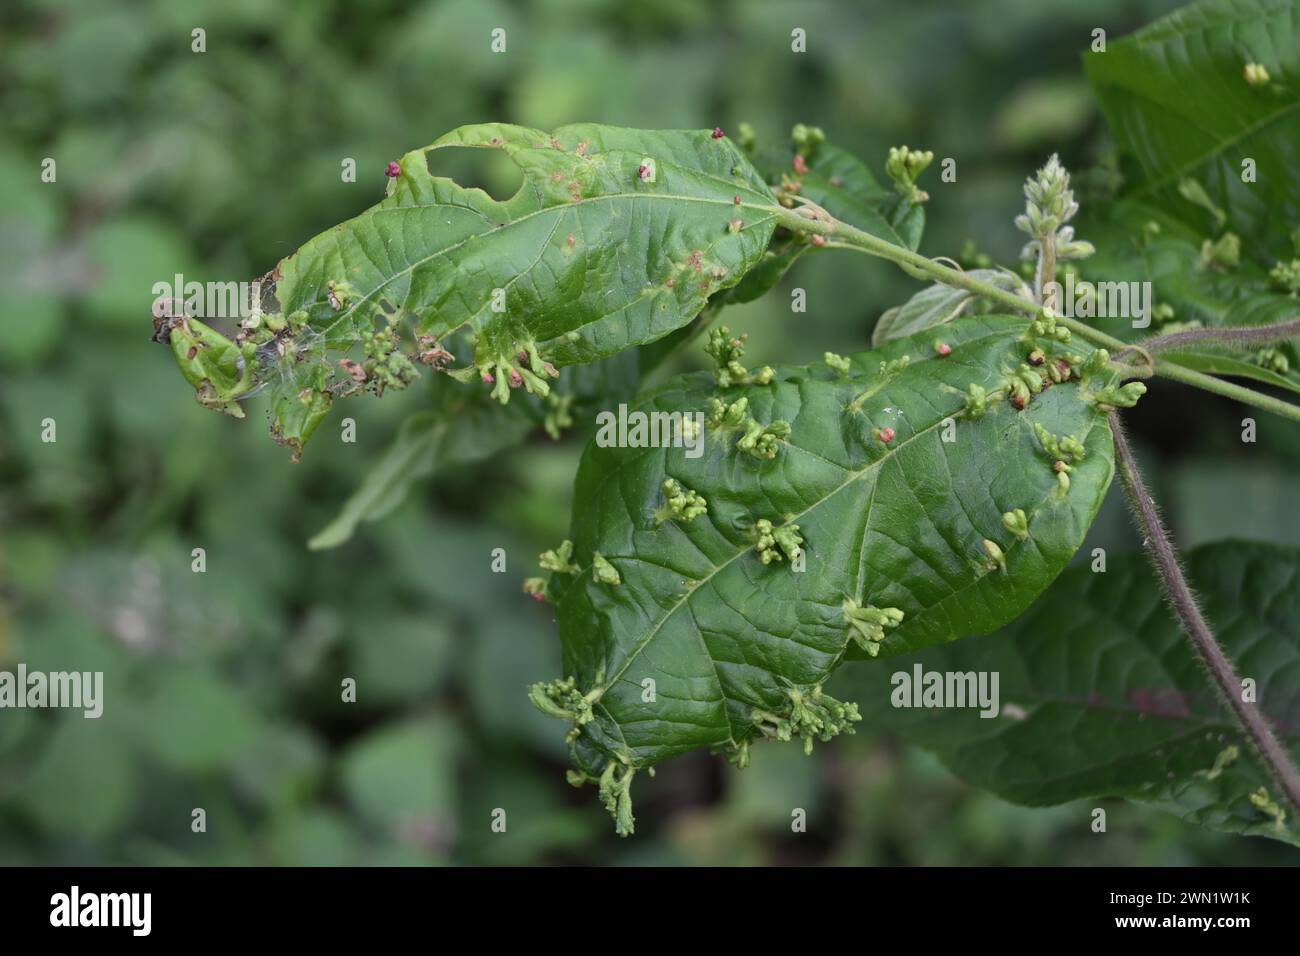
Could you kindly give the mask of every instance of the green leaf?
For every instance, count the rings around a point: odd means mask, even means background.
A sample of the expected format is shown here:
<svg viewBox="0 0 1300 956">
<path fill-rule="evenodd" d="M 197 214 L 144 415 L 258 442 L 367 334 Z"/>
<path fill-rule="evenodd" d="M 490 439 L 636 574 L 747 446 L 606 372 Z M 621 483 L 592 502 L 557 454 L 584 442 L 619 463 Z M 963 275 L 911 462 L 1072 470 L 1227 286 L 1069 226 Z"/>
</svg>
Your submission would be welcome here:
<svg viewBox="0 0 1300 956">
<path fill-rule="evenodd" d="M 1221 353 L 1186 351 L 1161 351 L 1160 357 L 1189 369 L 1215 375 L 1249 379 L 1300 394 L 1300 376 L 1292 371 L 1281 373 L 1235 356 Z"/>
<path fill-rule="evenodd" d="M 445 829 L 455 811 L 454 765 L 457 748 L 457 729 L 448 718 L 437 715 L 401 723 L 384 725 L 350 744 L 341 756 L 339 772 L 343 791 L 352 805 L 366 820 L 396 835 L 415 827 Z"/>
<path fill-rule="evenodd" d="M 1181 181 L 1192 177 L 1214 206 L 1226 212 L 1228 228 L 1238 234 L 1262 261 L 1291 256 L 1290 233 L 1300 218 L 1300 183 L 1292 173 L 1300 164 L 1300 5 L 1296 0 L 1213 0 L 1183 8 L 1126 38 L 1110 42 L 1104 52 L 1086 54 L 1083 63 L 1120 150 L 1135 159 L 1141 176 L 1135 193 L 1182 217 L 1193 208 L 1177 189 Z M 1249 64 L 1263 65 L 1270 79 L 1251 83 L 1245 72 Z M 1256 164 L 1255 182 L 1242 182 L 1242 160 L 1250 157 Z M 1197 213 L 1209 228 L 1213 215 Z"/>
<path fill-rule="evenodd" d="M 807 159 L 807 172 L 802 175 L 799 195 L 820 205 L 834 217 L 895 244 L 915 249 L 923 232 L 924 218 L 919 207 L 899 202 L 899 198 L 893 191 L 881 186 L 865 163 L 850 153 L 830 143 L 821 143 L 814 148 Z"/>
<path fill-rule="evenodd" d="M 360 523 L 376 521 L 388 514 L 404 500 L 414 484 L 442 468 L 479 461 L 519 442 L 537 424 L 531 410 L 520 402 L 507 406 L 474 400 L 466 394 L 467 401 L 452 403 L 437 412 L 426 411 L 414 414 L 403 422 L 394 441 L 383 453 L 331 522 L 308 541 L 311 550 L 331 549 L 349 540 Z"/>
<path fill-rule="evenodd" d="M 888 656 L 994 629 L 1014 618 L 1048 585 L 1078 548 L 1112 478 L 1112 440 L 1103 414 L 1083 397 L 1077 378 L 1041 391 L 1021 413 L 1007 399 L 1009 383 L 1033 347 L 1078 365 L 1091 349 L 1027 340 L 1024 320 L 998 316 L 964 319 L 949 326 L 950 355 L 938 357 L 925 334 L 855 357 L 846 376 L 826 364 L 778 368 L 769 383 L 726 389 L 722 402 L 748 401 L 743 415 L 734 404 L 721 425 L 705 425 L 703 453 L 692 459 L 689 447 L 602 447 L 600 437 L 586 449 L 576 482 L 572 558 L 579 570 L 552 574 L 547 593 L 555 601 L 568 682 L 535 686 L 534 699 L 546 712 L 575 718 L 574 760 L 589 778 L 612 772 L 601 792 L 620 813 L 620 833 L 629 825 L 618 797 L 632 771 L 700 747 L 720 748 L 742 762 L 749 742 L 765 733 L 826 738 L 825 729 L 852 729 L 849 708 L 817 698 L 817 688 L 860 640 L 867 654 Z M 717 395 L 711 376 L 691 375 L 642 397 L 632 411 L 705 413 Z M 1079 438 L 1085 450 L 1066 491 L 1034 427 Z M 1003 516 L 1019 508 L 1029 517 L 1026 539 L 1007 531 Z M 595 579 L 596 553 L 617 572 L 620 584 Z M 972 386 L 988 390 L 982 415 L 967 396 Z M 687 491 L 705 499 L 707 513 L 686 519 L 698 503 Z"/>
<path fill-rule="evenodd" d="M 920 206 L 904 202 L 893 189 L 883 186 L 865 163 L 848 151 L 832 143 L 823 141 L 798 149 L 791 143 L 778 147 L 758 148 L 753 158 L 759 170 L 775 188 L 786 182 L 798 185 L 794 195 L 820 205 L 834 217 L 889 242 L 915 250 L 923 232 L 924 216 Z M 801 156 L 804 168 L 801 173 L 796 166 L 795 155 Z"/>
<path fill-rule="evenodd" d="M 890 667 L 844 672 L 835 687 L 861 701 L 867 722 L 894 729 L 933 752 L 959 777 L 1011 801 L 1031 805 L 1054 804 L 1085 797 L 1116 796 L 1154 805 L 1209 828 L 1300 843 L 1294 819 L 1281 829 L 1249 799 L 1263 785 L 1281 802 L 1232 716 L 1226 711 L 1169 611 L 1143 555 L 1110 556 L 1104 574 L 1083 565 L 1067 570 L 1030 610 L 997 634 L 919 653 Z M 1300 726 L 1296 721 L 1296 683 L 1300 666 L 1300 550 L 1247 542 L 1225 542 L 1196 548 L 1187 555 L 1187 570 L 1218 638 L 1242 677 L 1256 680 L 1259 704 L 1295 758 L 1300 760 Z M 894 708 L 890 697 L 903 685 L 893 674 L 914 675 L 918 665 L 924 673 L 998 672 L 1001 716 L 982 719 L 974 708 Z"/>
<path fill-rule="evenodd" d="M 1097 254 L 1077 264 L 1081 277 L 1095 283 L 1151 282 L 1152 304 L 1172 305 L 1177 326 L 1219 328 L 1268 325 L 1294 318 L 1300 313 L 1300 301 L 1273 288 L 1266 270 L 1247 258 L 1229 271 L 1206 266 L 1201 253 L 1205 234 L 1151 205 L 1127 200 L 1092 210 L 1081 227 L 1081 233 L 1096 243 Z M 1292 344 L 1279 345 L 1291 358 L 1291 368 L 1280 373 L 1251 362 L 1249 351 L 1236 358 L 1221 349 L 1203 345 L 1161 355 L 1195 370 L 1248 378 L 1292 390 L 1300 389 L 1300 362 Z M 1135 328 L 1133 317 L 1127 316 L 1083 317 L 1084 321 L 1124 341 L 1138 341 L 1163 332 L 1159 321 L 1145 328 Z"/>
<path fill-rule="evenodd" d="M 913 335 L 951 321 L 968 310 L 979 298 L 975 293 L 948 285 L 935 284 L 917 293 L 905 303 L 890 309 L 881 315 L 873 331 L 872 346 L 878 347 L 892 340 Z M 1030 293 L 1018 276 L 1004 269 L 974 269 L 967 273 L 973 278 L 1002 289 L 1029 297 Z"/>
<path fill-rule="evenodd" d="M 650 132 L 587 124 L 563 127 L 551 133 L 503 124 L 464 126 L 403 157 L 383 203 L 312 240 L 280 264 L 277 294 L 286 313 L 305 309 L 311 326 L 332 337 L 367 329 L 367 314 L 381 303 L 418 317 L 419 330 L 440 337 L 468 326 L 479 335 L 476 365 L 513 360 L 516 343 L 532 340 L 556 366 L 586 362 L 660 337 L 694 318 L 713 291 L 733 285 L 763 252 L 774 228 L 773 199 L 766 185 L 728 138 L 713 139 L 708 130 Z M 501 150 L 520 167 L 525 180 L 516 194 L 504 202 L 429 172 L 446 146 Z M 327 300 L 329 280 L 346 280 L 356 292 L 355 300 L 336 311 Z M 505 312 L 492 310 L 495 289 L 506 290 Z M 654 181 L 643 180 L 638 172 L 648 159 L 655 165 Z M 745 221 L 735 234 L 726 227 L 735 216 Z"/>
<path fill-rule="evenodd" d="M 250 380 L 207 401 L 224 407 L 265 383 L 272 389 L 273 430 L 298 453 L 335 394 L 404 386 L 416 375 L 412 360 L 420 350 L 456 332 L 473 339 L 470 362 L 450 370 L 461 381 L 488 381 L 503 404 L 514 385 L 545 396 L 555 367 L 591 362 L 630 347 L 654 341 L 691 322 L 715 292 L 733 286 L 760 260 L 774 231 L 777 208 L 767 185 L 731 141 L 705 130 L 649 132 L 594 125 L 567 126 L 550 133 L 500 123 L 462 127 L 399 159 L 382 203 L 316 237 L 279 263 L 273 275 L 280 312 L 244 332 L 259 348 Z M 453 146 L 501 151 L 524 174 L 520 189 L 504 202 L 429 171 L 441 162 L 439 151 Z M 408 315 L 427 344 L 402 345 L 401 324 Z M 336 359 L 360 345 L 365 355 L 357 368 L 338 369 Z"/>
</svg>

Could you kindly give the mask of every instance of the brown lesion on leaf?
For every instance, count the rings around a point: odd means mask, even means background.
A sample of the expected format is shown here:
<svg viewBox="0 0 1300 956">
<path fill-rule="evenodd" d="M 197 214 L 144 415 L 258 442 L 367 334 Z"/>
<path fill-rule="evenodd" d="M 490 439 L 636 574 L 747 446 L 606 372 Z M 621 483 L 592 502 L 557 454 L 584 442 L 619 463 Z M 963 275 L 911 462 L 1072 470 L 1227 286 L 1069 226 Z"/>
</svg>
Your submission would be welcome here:
<svg viewBox="0 0 1300 956">
<path fill-rule="evenodd" d="M 696 272 L 702 271 L 702 252 L 699 250 L 695 250 L 687 257 L 687 265 Z"/>
</svg>

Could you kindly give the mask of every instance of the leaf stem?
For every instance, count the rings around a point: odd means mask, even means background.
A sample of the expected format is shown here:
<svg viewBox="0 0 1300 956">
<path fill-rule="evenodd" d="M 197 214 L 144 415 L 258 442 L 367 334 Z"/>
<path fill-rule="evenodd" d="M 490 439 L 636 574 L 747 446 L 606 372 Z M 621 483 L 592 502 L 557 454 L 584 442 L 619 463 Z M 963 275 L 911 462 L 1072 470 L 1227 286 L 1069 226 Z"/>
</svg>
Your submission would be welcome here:
<svg viewBox="0 0 1300 956">
<path fill-rule="evenodd" d="M 1117 412 L 1111 410 L 1109 417 L 1117 463 L 1134 517 L 1144 536 L 1144 545 L 1155 569 L 1167 599 L 1194 651 L 1205 666 L 1212 680 L 1259 754 L 1265 767 L 1292 806 L 1300 812 L 1300 775 L 1288 752 L 1282 747 L 1257 705 L 1242 700 L 1242 685 L 1231 663 L 1216 640 L 1197 603 L 1183 574 L 1175 547 L 1161 520 L 1130 448 Z"/>
<path fill-rule="evenodd" d="M 776 207 L 776 219 L 781 226 L 791 230 L 827 237 L 826 246 L 853 249 L 894 262 L 911 275 L 966 289 L 1018 312 L 1033 316 L 1041 315 L 1043 306 L 1031 300 L 981 281 L 958 269 L 954 269 L 836 219 L 814 204 L 808 203 L 795 209 Z M 1156 359 L 1153 369 L 1155 374 L 1242 402 L 1300 422 L 1300 407 L 1257 391 L 1190 369 L 1170 361 Z M 1115 354 L 1132 347 L 1125 342 L 1072 318 L 1057 314 L 1056 321 L 1084 339 Z"/>
</svg>

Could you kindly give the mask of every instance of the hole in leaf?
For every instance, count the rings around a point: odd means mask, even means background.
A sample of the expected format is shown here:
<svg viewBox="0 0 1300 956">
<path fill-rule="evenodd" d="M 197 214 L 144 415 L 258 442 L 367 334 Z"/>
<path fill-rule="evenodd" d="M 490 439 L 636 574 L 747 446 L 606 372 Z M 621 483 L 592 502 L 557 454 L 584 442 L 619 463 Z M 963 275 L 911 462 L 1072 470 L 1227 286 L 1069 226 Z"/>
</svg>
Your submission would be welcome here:
<svg viewBox="0 0 1300 956">
<path fill-rule="evenodd" d="M 447 147 L 428 151 L 426 155 L 426 164 L 431 175 L 451 179 L 463 187 L 480 189 L 497 201 L 504 201 L 514 196 L 523 184 L 523 172 L 503 151 L 489 148 L 469 147 Z"/>
</svg>

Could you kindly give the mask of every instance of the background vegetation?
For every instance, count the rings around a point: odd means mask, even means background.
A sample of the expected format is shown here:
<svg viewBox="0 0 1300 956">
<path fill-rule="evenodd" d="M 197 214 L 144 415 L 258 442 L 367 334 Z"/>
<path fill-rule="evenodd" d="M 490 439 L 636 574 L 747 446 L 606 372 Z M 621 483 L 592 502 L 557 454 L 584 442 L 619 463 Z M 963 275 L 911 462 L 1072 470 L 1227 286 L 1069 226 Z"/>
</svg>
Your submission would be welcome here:
<svg viewBox="0 0 1300 956">
<path fill-rule="evenodd" d="M 0 863 L 178 863 L 223 864 L 433 863 L 1285 863 L 1296 853 L 1280 843 L 1210 834 L 1153 810 L 1108 800 L 1109 833 L 1089 832 L 1089 806 L 1019 809 L 961 784 L 924 753 L 866 728 L 805 758 L 796 746 L 758 747 L 745 774 L 697 753 L 638 783 L 638 836 L 619 842 L 596 802 L 564 784 L 563 729 L 528 706 L 524 686 L 559 673 L 559 646 L 548 611 L 518 591 L 538 552 L 565 536 L 580 436 L 554 443 L 544 435 L 486 463 L 448 471 L 340 549 L 309 553 L 304 542 L 330 520 L 404 417 L 429 401 L 421 388 L 350 406 L 359 442 L 332 441 L 332 418 L 296 467 L 265 436 L 256 398 L 243 424 L 209 413 L 187 397 L 166 350 L 149 342 L 151 286 L 178 273 L 197 281 L 255 278 L 312 235 L 377 200 L 387 161 L 459 124 L 497 119 L 545 128 L 577 120 L 652 128 L 754 125 L 761 137 L 785 137 L 795 121 L 821 125 L 834 141 L 880 164 L 889 145 L 905 143 L 959 159 L 958 184 L 943 186 L 932 169 L 925 253 L 957 255 L 970 237 L 1000 260 L 1013 261 L 1022 238 L 1011 226 L 1023 179 L 1054 150 L 1076 171 L 1101 161 L 1108 146 L 1078 59 L 1098 25 L 1115 38 L 1175 6 L 1170 2 L 994 0 L 978 3 L 632 3 L 598 0 L 265 3 L 248 0 L 100 4 L 53 0 L 6 4 L 0 31 L 0 668 L 104 670 L 108 697 L 102 720 L 57 711 L 0 712 Z M 1293 427 L 1266 428 L 1243 456 L 1237 409 L 1203 394 L 1165 384 L 1127 416 L 1181 544 L 1253 536 L 1300 546 L 1300 441 Z M 846 255 L 801 263 L 792 280 L 808 290 L 809 312 L 791 316 L 787 283 L 770 298 L 727 314 L 728 325 L 751 333 L 751 360 L 800 362 L 865 348 L 876 316 L 918 287 L 891 266 Z M 1136 548 L 1116 486 L 1085 547 Z M 458 172 L 502 193 L 512 186 L 492 167 Z M 808 833 L 789 833 L 790 807 L 808 809 Z M 340 704 L 339 681 L 357 678 L 359 702 Z M 790 53 L 792 27 L 808 31 L 809 54 Z M 507 29 L 508 53 L 489 53 L 489 31 Z M 509 573 L 488 572 L 494 547 L 508 550 Z M 40 183 L 40 161 L 57 159 L 58 183 Z M 190 30 L 206 28 L 208 53 L 190 52 Z M 190 572 L 191 548 L 207 549 L 207 573 Z M 494 807 L 507 808 L 508 833 L 490 832 Z M 191 833 L 192 808 L 208 811 L 208 833 Z M 43 418 L 57 419 L 58 443 L 40 442 Z M 358 183 L 339 181 L 344 157 L 357 160 Z"/>
</svg>

